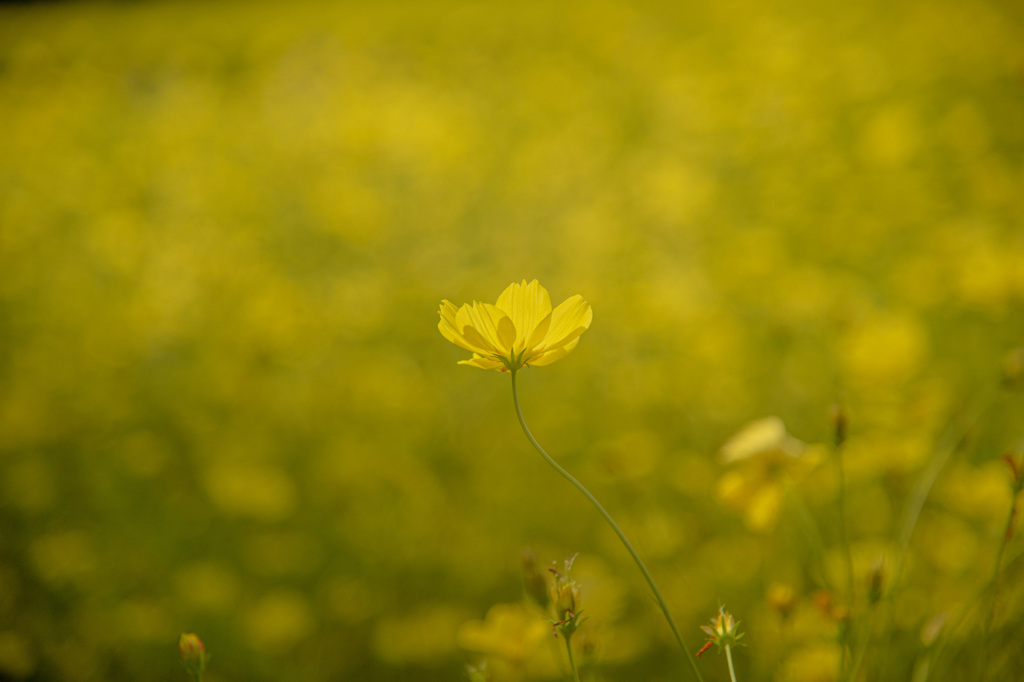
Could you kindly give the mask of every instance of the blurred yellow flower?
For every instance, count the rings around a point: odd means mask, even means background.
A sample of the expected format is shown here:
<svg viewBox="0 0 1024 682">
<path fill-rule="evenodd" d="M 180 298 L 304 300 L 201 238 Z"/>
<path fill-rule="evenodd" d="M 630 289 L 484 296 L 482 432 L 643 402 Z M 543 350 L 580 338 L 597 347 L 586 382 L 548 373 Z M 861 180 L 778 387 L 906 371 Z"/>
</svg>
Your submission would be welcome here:
<svg viewBox="0 0 1024 682">
<path fill-rule="evenodd" d="M 787 485 L 797 476 L 813 467 L 819 458 L 816 448 L 810 448 L 801 441 L 789 435 L 782 420 L 777 417 L 767 417 L 750 423 L 726 442 L 721 448 L 720 458 L 723 463 L 738 465 L 724 474 L 717 484 L 717 497 L 725 505 L 742 512 L 747 527 L 756 531 L 763 531 L 773 527 L 781 509 Z"/>
<path fill-rule="evenodd" d="M 483 621 L 476 620 L 465 623 L 459 629 L 456 636 L 459 645 L 468 650 L 491 655 L 495 655 L 512 662 L 521 662 L 532 654 L 540 642 L 550 637 L 551 627 L 539 610 L 518 604 L 507 604 L 501 603 L 491 607 Z"/>
<path fill-rule="evenodd" d="M 513 283 L 500 295 L 495 305 L 475 301 L 458 308 L 447 300 L 441 302 L 439 329 L 443 336 L 453 343 L 473 353 L 473 358 L 459 362 L 479 368 L 514 372 L 527 365 L 547 365 L 565 356 L 577 345 L 580 335 L 591 325 L 592 309 L 582 296 L 574 295 L 552 310 L 550 295 L 536 279 L 531 282 Z"/>
</svg>

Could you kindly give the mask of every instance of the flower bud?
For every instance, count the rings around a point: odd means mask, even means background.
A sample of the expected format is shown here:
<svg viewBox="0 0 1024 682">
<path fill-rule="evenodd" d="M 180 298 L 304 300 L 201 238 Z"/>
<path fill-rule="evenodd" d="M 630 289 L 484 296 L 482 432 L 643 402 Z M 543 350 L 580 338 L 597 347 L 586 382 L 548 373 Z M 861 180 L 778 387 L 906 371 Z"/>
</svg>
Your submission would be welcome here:
<svg viewBox="0 0 1024 682">
<path fill-rule="evenodd" d="M 1012 485 L 1015 493 L 1019 492 L 1024 482 L 1024 458 L 1016 457 L 1010 453 L 1005 453 L 1002 458 L 1004 462 L 1009 468 L 1011 472 L 1012 481 Z"/>
<path fill-rule="evenodd" d="M 940 613 L 930 619 L 922 628 L 920 636 L 922 644 L 926 647 L 930 647 L 935 643 L 945 626 L 946 622 L 946 618 L 945 614 Z"/>
<path fill-rule="evenodd" d="M 848 426 L 848 415 L 844 405 L 841 401 L 838 401 L 831 406 L 829 412 L 830 420 L 832 424 L 834 443 L 836 447 L 842 446 L 846 439 Z"/>
<path fill-rule="evenodd" d="M 190 633 L 183 633 L 179 640 L 179 648 L 183 662 L 187 670 L 197 679 L 201 676 L 205 669 L 208 658 L 203 643 L 196 634 Z"/>
<path fill-rule="evenodd" d="M 551 600 L 554 610 L 555 620 L 551 621 L 556 634 L 560 632 L 568 639 L 585 619 L 581 617 L 580 603 L 582 591 L 580 585 L 570 578 L 570 573 L 573 563 L 578 555 L 574 555 L 564 562 L 564 574 L 553 567 L 548 569 L 554 577 L 551 587 Z"/>
<path fill-rule="evenodd" d="M 768 605 L 785 620 L 790 616 L 796 605 L 796 597 L 793 589 L 791 586 L 779 583 L 775 583 L 770 586 L 767 597 Z"/>
<path fill-rule="evenodd" d="M 884 562 L 880 559 L 873 564 L 868 576 L 868 598 L 871 605 L 877 604 L 883 594 L 885 578 L 885 567 Z"/>
<path fill-rule="evenodd" d="M 1019 347 L 1012 350 L 1005 355 L 1002 360 L 1002 379 L 1004 387 L 1008 389 L 1013 389 L 1019 387 L 1024 381 L 1024 347 Z"/>
<path fill-rule="evenodd" d="M 489 670 L 487 668 L 486 662 L 481 662 L 478 666 L 471 665 L 467 666 L 467 672 L 470 682 L 490 682 L 491 678 Z"/>
<path fill-rule="evenodd" d="M 712 618 L 710 626 L 701 626 L 701 628 L 709 638 L 709 643 L 714 644 L 721 648 L 735 646 L 739 645 L 739 641 L 744 635 L 737 630 L 739 624 L 730 613 L 725 611 L 724 606 L 720 607 L 718 615 Z"/>
</svg>

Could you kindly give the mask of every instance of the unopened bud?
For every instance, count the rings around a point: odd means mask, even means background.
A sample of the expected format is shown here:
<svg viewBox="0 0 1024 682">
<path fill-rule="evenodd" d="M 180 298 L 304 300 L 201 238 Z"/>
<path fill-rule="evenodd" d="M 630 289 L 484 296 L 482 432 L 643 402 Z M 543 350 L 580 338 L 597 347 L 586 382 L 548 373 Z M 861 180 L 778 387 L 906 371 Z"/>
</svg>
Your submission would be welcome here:
<svg viewBox="0 0 1024 682">
<path fill-rule="evenodd" d="M 833 435 L 834 443 L 836 447 L 842 446 L 847 437 L 848 419 L 848 415 L 844 405 L 841 401 L 838 401 L 831 406 L 829 413 L 830 419 L 833 429 Z"/>
<path fill-rule="evenodd" d="M 1002 374 L 1003 384 L 1006 388 L 1011 389 L 1019 387 L 1024 381 L 1024 347 L 1019 347 L 1010 351 L 1003 357 L 1002 366 Z"/>
<path fill-rule="evenodd" d="M 1016 457 L 1010 453 L 1005 453 L 1002 458 L 1009 468 L 1011 472 L 1013 488 L 1015 492 L 1019 492 L 1024 482 L 1024 458 Z"/>
<path fill-rule="evenodd" d="M 818 589 L 813 596 L 813 601 L 816 607 L 826 616 L 831 617 L 831 613 L 835 605 L 832 593 L 824 589 Z"/>
<path fill-rule="evenodd" d="M 946 620 L 945 614 L 940 613 L 930 619 L 922 629 L 920 636 L 923 645 L 926 647 L 932 646 L 938 638 L 944 628 Z"/>
<path fill-rule="evenodd" d="M 576 613 L 579 609 L 579 603 L 581 596 L 581 590 L 579 586 L 575 581 L 569 580 L 556 582 L 555 607 L 557 616 L 565 618 L 567 614 Z"/>
<path fill-rule="evenodd" d="M 581 615 L 580 603 L 582 591 L 578 583 L 571 579 L 570 573 L 577 554 L 564 561 L 564 574 L 553 567 L 548 569 L 554 577 L 551 587 L 551 600 L 554 606 L 555 620 L 550 621 L 556 634 L 560 633 L 568 639 L 585 619 Z"/>
<path fill-rule="evenodd" d="M 833 594 L 827 590 L 821 589 L 814 593 L 813 600 L 815 605 L 825 617 L 841 625 L 845 624 L 850 618 L 850 611 L 848 607 L 842 604 L 836 602 Z"/>
<path fill-rule="evenodd" d="M 796 604 L 796 600 L 794 590 L 788 585 L 778 583 L 774 583 L 770 587 L 768 592 L 767 599 L 769 606 L 784 619 L 788 618 L 791 614 Z"/>
<path fill-rule="evenodd" d="M 745 635 L 738 630 L 739 624 L 730 613 L 725 611 L 724 606 L 719 608 L 719 613 L 711 619 L 711 626 L 701 626 L 701 629 L 708 635 L 710 644 L 714 644 L 721 648 L 735 646 L 739 645 L 739 640 Z M 702 649 L 701 653 L 707 649 Z"/>
<path fill-rule="evenodd" d="M 179 649 L 185 666 L 195 679 L 199 680 L 205 670 L 208 657 L 203 643 L 196 634 L 190 633 L 183 633 L 179 640 Z"/>
<path fill-rule="evenodd" d="M 470 682 L 490 682 L 491 678 L 486 662 L 481 662 L 478 666 L 471 665 L 467 666 L 467 674 Z"/>
<path fill-rule="evenodd" d="M 886 574 L 884 561 L 880 558 L 871 567 L 868 577 L 868 595 L 869 603 L 873 605 L 877 603 L 882 597 L 884 591 L 885 575 Z"/>
</svg>

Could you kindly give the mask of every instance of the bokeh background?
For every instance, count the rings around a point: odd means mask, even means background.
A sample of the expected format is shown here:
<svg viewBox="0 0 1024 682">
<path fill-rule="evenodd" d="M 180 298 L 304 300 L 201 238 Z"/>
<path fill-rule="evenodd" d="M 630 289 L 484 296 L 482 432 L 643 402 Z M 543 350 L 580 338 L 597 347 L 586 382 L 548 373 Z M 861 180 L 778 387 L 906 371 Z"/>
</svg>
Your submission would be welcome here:
<svg viewBox="0 0 1024 682">
<path fill-rule="evenodd" d="M 1024 403 L 1010 389 L 1024 336 L 1024 7 L 1009 0 L 833 3 L 483 2 L 257 2 L 30 3 L 0 6 L 0 678 L 15 680 L 185 680 L 175 646 L 180 632 L 198 632 L 212 655 L 208 680 L 466 680 L 464 665 L 488 657 L 496 679 L 564 678 L 556 642 L 522 623 L 521 551 L 532 548 L 541 567 L 574 554 L 589 616 L 586 678 L 681 680 L 686 666 L 631 560 L 585 501 L 538 458 L 517 430 L 507 375 L 455 365 L 466 355 L 436 332 L 438 302 L 493 301 L 509 282 L 538 277 L 557 302 L 579 292 L 594 306 L 594 323 L 570 357 L 520 376 L 524 412 L 539 440 L 605 502 L 645 557 L 693 650 L 704 641 L 698 628 L 724 603 L 749 634 L 736 659 L 740 679 L 833 680 L 838 659 L 836 608 L 848 608 L 867 674 L 904 680 L 930 660 L 930 679 L 974 679 L 982 652 L 994 680 L 1020 671 L 1024 564 L 1019 533 L 1006 544 L 995 609 L 986 600 L 1012 497 L 1004 453 L 1022 452 Z M 718 448 L 752 419 L 776 414 L 813 455 L 797 471 L 723 466 Z M 845 589 L 830 406 L 840 399 L 850 422 L 845 450 L 849 544 L 856 569 L 853 599 Z M 727 473 L 746 477 L 750 502 L 720 494 Z M 708 681 L 726 679 L 724 658 L 710 654 L 700 661 Z M 868 582 L 874 573 L 890 596 L 872 608 Z M 750 508 L 766 493 L 781 500 L 776 511 Z"/>
</svg>

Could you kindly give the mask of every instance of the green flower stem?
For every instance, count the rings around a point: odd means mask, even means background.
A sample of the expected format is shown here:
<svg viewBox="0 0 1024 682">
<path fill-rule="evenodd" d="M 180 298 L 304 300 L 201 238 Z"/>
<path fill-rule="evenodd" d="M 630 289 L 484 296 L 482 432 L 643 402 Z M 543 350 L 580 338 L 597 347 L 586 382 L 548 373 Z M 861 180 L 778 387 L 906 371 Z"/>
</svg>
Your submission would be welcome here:
<svg viewBox="0 0 1024 682">
<path fill-rule="evenodd" d="M 737 682 L 733 660 L 730 646 L 726 644 L 725 649 L 731 681 L 732 682 Z"/>
<path fill-rule="evenodd" d="M 992 392 L 978 400 L 979 406 L 960 424 L 951 424 L 942 445 L 933 452 L 906 506 L 898 539 L 897 558 L 891 578 L 891 584 L 885 595 L 885 599 L 888 610 L 888 618 L 885 639 L 881 647 L 879 678 L 884 680 L 895 626 L 895 605 L 911 538 L 919 520 L 926 501 L 942 470 L 981 419 L 995 403 L 999 396 L 998 392 Z"/>
<path fill-rule="evenodd" d="M 1012 534 L 1014 519 L 1016 512 L 1016 499 L 1024 485 L 1024 479 L 1016 479 L 1011 490 L 1011 502 L 1009 512 L 1005 524 L 996 556 L 992 574 L 987 589 L 991 593 L 987 616 L 984 617 L 983 635 L 982 639 L 983 645 L 983 653 L 988 653 L 990 646 L 990 634 L 995 618 L 1000 575 L 1004 553 Z M 982 656 L 980 680 L 987 679 L 987 668 L 988 656 Z"/>
<path fill-rule="evenodd" d="M 570 638 L 569 636 L 563 636 L 565 643 L 569 661 L 573 676 L 574 682 L 580 682 L 579 672 L 575 662 L 572 650 Z"/>
<path fill-rule="evenodd" d="M 825 565 L 825 546 L 820 529 L 812 512 L 803 497 L 795 481 L 787 476 L 786 481 L 786 496 L 797 516 L 797 520 L 815 556 L 817 565 L 811 568 L 819 574 L 820 583 L 827 589 L 834 592 Z"/>
<path fill-rule="evenodd" d="M 856 682 L 859 676 L 875 625 L 877 610 L 877 604 L 872 604 L 870 608 L 867 622 L 861 634 L 860 639 L 856 653 L 852 657 L 852 662 L 847 679 L 852 682 Z"/>
<path fill-rule="evenodd" d="M 852 611 L 854 603 L 854 577 L 855 573 L 851 547 L 846 520 L 846 489 L 844 451 L 843 444 L 837 443 L 834 450 L 838 473 L 838 492 L 837 496 L 838 514 L 838 526 L 841 545 L 843 549 L 847 575 L 846 596 L 848 606 Z M 848 629 L 843 629 L 840 645 L 840 682 L 850 679 L 847 675 L 848 671 L 847 651 L 849 643 L 849 634 Z"/>
<path fill-rule="evenodd" d="M 686 655 L 696 680 L 703 682 L 703 678 L 693 656 L 687 648 L 663 598 L 647 568 L 625 535 L 610 515 L 589 491 L 550 456 L 535 439 L 525 422 L 519 402 L 516 379 L 517 371 L 513 370 L 511 374 L 514 405 L 519 422 L 528 440 L 549 465 L 574 486 L 588 499 L 614 531 L 630 554 L 652 590 L 661 610 L 671 629 L 679 645 Z"/>
</svg>

